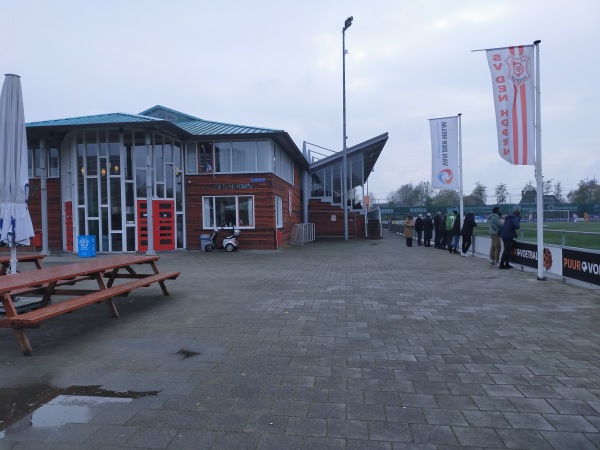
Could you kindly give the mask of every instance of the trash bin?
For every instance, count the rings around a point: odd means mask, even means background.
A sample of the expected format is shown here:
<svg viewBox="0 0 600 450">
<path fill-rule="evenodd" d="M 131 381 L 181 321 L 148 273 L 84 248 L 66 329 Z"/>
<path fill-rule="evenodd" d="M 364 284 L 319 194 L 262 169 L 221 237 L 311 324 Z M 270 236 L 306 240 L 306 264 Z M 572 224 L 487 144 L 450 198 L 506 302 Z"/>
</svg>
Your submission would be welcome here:
<svg viewBox="0 0 600 450">
<path fill-rule="evenodd" d="M 211 238 L 212 237 L 208 234 L 202 234 L 201 236 L 200 234 L 201 251 L 206 251 L 205 249 L 206 245 L 210 242 Z"/>
<path fill-rule="evenodd" d="M 77 237 L 78 243 L 78 256 L 82 258 L 96 257 L 96 235 L 82 235 Z"/>
</svg>

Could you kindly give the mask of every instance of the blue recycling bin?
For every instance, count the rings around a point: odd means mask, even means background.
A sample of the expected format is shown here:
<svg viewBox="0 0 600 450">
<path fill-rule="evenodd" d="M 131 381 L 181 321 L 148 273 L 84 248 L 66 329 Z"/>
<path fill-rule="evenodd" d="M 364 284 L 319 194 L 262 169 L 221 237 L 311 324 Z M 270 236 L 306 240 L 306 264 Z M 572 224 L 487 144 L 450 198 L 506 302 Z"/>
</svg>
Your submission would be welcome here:
<svg viewBox="0 0 600 450">
<path fill-rule="evenodd" d="M 82 235 L 77 237 L 78 241 L 78 256 L 82 258 L 96 257 L 96 235 Z"/>
</svg>

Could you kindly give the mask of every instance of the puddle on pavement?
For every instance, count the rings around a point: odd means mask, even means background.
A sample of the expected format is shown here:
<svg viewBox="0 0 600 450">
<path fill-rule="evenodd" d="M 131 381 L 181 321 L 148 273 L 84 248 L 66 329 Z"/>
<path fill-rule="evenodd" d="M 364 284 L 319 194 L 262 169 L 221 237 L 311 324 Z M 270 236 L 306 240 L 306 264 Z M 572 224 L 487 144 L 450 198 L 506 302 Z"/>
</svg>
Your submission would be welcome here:
<svg viewBox="0 0 600 450">
<path fill-rule="evenodd" d="M 73 386 L 63 389 L 56 388 L 45 384 L 39 384 L 10 388 L 0 388 L 0 440 L 12 431 L 17 432 L 30 427 L 39 428 L 59 427 L 68 423 L 87 423 L 93 418 L 91 408 L 100 404 L 107 403 L 128 402 L 141 397 L 157 395 L 159 391 L 147 391 L 143 392 L 131 391 L 110 391 L 102 389 L 98 386 Z"/>
</svg>

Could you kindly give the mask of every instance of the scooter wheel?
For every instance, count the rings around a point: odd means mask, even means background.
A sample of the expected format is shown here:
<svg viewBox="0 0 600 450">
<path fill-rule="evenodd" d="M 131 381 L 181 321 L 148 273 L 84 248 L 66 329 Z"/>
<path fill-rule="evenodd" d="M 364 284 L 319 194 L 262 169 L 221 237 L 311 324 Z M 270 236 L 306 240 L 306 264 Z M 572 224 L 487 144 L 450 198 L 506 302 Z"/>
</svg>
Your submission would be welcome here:
<svg viewBox="0 0 600 450">
<path fill-rule="evenodd" d="M 232 243 L 228 243 L 225 247 L 225 248 L 227 251 L 228 252 L 232 252 L 235 250 L 235 246 Z"/>
<path fill-rule="evenodd" d="M 212 252 L 213 250 L 213 245 L 209 243 L 205 247 L 205 252 Z"/>
</svg>

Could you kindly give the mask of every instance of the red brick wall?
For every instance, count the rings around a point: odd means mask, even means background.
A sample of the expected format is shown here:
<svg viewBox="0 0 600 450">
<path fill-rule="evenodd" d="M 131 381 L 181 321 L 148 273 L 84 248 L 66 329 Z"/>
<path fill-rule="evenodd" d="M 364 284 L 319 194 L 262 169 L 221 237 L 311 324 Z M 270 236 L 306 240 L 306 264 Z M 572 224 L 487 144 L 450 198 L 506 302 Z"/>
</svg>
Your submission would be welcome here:
<svg viewBox="0 0 600 450">
<path fill-rule="evenodd" d="M 187 249 L 200 249 L 200 234 L 211 234 L 211 230 L 203 229 L 202 196 L 254 195 L 254 215 L 255 225 L 253 229 L 240 228 L 240 249 L 275 249 L 275 195 L 282 197 L 284 226 L 281 230 L 284 238 L 283 243 L 289 242 L 293 224 L 301 222 L 302 206 L 298 172 L 295 173 L 296 186 L 291 185 L 273 174 L 246 174 L 186 175 L 186 190 L 185 197 L 187 221 Z M 292 195 L 292 214 L 289 213 L 289 193 L 291 189 Z M 257 182 L 250 179 L 264 179 L 265 181 Z"/>
</svg>

